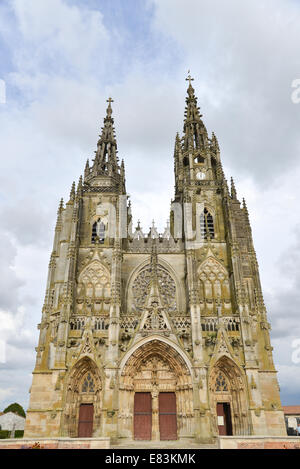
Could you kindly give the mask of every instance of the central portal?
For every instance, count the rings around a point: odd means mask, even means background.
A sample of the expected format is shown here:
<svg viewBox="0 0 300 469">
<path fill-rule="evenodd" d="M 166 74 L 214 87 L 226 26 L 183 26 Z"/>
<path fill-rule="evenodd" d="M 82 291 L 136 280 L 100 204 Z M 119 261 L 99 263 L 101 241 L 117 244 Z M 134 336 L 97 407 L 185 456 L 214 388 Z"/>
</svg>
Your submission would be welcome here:
<svg viewBox="0 0 300 469">
<path fill-rule="evenodd" d="M 152 404 L 152 400 L 157 399 L 149 392 L 136 392 L 134 399 L 134 438 L 137 440 L 151 440 L 153 434 L 158 435 L 157 429 L 153 428 L 158 421 L 159 427 L 160 440 L 177 440 L 177 423 L 176 400 L 176 396 L 174 392 L 165 392 L 159 393 L 158 399 L 159 407 L 158 406 L 159 419 L 156 418 L 157 406 Z"/>
<path fill-rule="evenodd" d="M 120 379 L 119 422 L 119 435 L 124 438 L 140 440 L 174 440 L 193 436 L 193 388 L 190 370 L 182 356 L 172 347 L 162 341 L 156 339 L 147 342 L 136 349 L 128 358 L 122 368 Z"/>
</svg>

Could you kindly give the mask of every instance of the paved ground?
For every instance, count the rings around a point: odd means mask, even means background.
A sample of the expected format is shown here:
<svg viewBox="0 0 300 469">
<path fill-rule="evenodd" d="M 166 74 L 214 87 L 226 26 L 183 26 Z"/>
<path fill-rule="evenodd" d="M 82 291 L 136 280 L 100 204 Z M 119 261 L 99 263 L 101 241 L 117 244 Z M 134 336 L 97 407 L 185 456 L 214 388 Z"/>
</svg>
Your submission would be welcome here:
<svg viewBox="0 0 300 469">
<path fill-rule="evenodd" d="M 201 444 L 197 443 L 193 440 L 187 440 L 165 441 L 139 441 L 126 440 L 118 442 L 117 444 L 111 444 L 111 449 L 217 449 L 219 444 Z"/>
</svg>

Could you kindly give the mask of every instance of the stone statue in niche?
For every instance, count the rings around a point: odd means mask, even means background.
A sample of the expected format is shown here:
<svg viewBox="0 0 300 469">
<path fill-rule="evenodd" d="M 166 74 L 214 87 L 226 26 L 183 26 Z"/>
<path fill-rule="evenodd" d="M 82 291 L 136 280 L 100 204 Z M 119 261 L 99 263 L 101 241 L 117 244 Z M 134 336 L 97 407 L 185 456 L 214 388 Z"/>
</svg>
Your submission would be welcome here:
<svg viewBox="0 0 300 469">
<path fill-rule="evenodd" d="M 149 312 L 143 328 L 143 329 L 150 330 L 164 330 L 168 329 L 168 328 L 162 313 L 163 308 L 158 306 L 159 304 L 157 300 L 153 300 L 149 308 L 146 308 Z"/>
</svg>

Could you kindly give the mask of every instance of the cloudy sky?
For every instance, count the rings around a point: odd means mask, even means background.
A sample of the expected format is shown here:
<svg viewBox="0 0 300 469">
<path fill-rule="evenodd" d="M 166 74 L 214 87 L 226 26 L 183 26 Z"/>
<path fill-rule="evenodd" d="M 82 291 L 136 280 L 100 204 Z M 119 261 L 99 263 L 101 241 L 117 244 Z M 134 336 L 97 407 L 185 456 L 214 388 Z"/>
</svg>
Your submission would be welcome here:
<svg viewBox="0 0 300 469">
<path fill-rule="evenodd" d="M 182 131 L 188 68 L 194 78 L 193 82 L 207 129 L 216 133 L 227 178 L 234 176 L 240 199 L 245 196 L 250 214 L 265 300 L 272 329 L 272 342 L 283 404 L 300 404 L 300 354 L 293 346 L 300 337 L 300 219 L 298 202 L 300 195 L 300 104 L 292 101 L 293 81 L 300 78 L 300 0 L 89 0 L 0 0 L 0 98 L 6 84 L 6 102 L 0 105 L 0 363 L 0 410 L 15 400 L 27 408 L 38 333 L 36 326 L 40 320 L 59 198 L 68 198 L 72 180 L 77 181 L 84 168 L 86 159 L 93 156 L 109 96 L 114 98 L 113 107 L 120 158 L 125 158 L 127 190 L 131 196 L 135 223 L 139 217 L 146 232 L 154 218 L 160 231 L 164 229 L 173 192 L 173 153 L 175 134 Z"/>
</svg>

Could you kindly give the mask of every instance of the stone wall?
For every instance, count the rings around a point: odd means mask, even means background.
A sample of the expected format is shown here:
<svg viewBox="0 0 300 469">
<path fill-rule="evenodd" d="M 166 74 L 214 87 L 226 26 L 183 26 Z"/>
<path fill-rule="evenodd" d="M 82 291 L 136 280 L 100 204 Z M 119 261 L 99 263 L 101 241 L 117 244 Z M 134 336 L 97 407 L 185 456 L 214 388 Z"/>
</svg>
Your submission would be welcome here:
<svg viewBox="0 0 300 469">
<path fill-rule="evenodd" d="M 267 436 L 257 437 L 253 436 L 236 438 L 238 437 L 223 436 L 225 437 L 219 437 L 219 448 L 222 449 L 300 449 L 300 437 L 273 437 Z"/>
<path fill-rule="evenodd" d="M 41 449 L 110 449 L 110 438 L 86 438 L 82 439 L 62 438 L 49 438 L 45 439 L 41 438 L 32 439 L 28 439 L 8 439 L 0 441 L 0 449 L 31 449 L 35 445 L 39 444 Z"/>
</svg>

